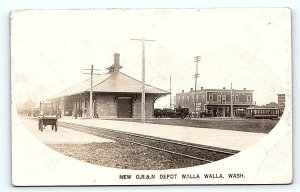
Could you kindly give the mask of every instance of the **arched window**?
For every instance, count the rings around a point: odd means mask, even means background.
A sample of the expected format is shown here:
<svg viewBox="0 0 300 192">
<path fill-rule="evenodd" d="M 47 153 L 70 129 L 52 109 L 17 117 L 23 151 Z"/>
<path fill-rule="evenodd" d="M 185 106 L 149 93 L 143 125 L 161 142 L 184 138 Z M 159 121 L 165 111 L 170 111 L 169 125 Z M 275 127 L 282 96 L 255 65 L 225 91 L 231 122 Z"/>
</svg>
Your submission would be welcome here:
<svg viewBox="0 0 300 192">
<path fill-rule="evenodd" d="M 247 95 L 247 102 L 251 102 L 251 96 L 249 95 Z"/>
<path fill-rule="evenodd" d="M 235 95 L 235 102 L 239 102 L 239 95 Z"/>
</svg>

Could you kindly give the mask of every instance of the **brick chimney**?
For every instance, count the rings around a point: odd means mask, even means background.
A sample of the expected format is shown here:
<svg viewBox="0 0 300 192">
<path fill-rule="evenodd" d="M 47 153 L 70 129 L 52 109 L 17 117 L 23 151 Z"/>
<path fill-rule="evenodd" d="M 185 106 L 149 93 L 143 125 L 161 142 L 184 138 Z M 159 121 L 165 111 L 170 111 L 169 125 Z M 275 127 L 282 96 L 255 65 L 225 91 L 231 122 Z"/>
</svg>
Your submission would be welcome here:
<svg viewBox="0 0 300 192">
<path fill-rule="evenodd" d="M 119 53 L 115 53 L 114 56 L 114 73 L 120 72 L 119 71 L 120 67 L 121 69 L 120 62 L 120 54 Z"/>
<path fill-rule="evenodd" d="M 184 90 L 182 90 L 182 93 L 184 93 Z"/>
<path fill-rule="evenodd" d="M 201 90 L 203 90 L 203 87 L 201 87 Z"/>
<path fill-rule="evenodd" d="M 193 89 L 193 88 L 191 88 L 190 90 L 192 93 Z"/>
<path fill-rule="evenodd" d="M 114 56 L 114 64 L 107 68 L 105 69 L 109 70 L 110 75 L 111 74 L 119 72 L 119 70 L 123 67 L 121 66 L 120 65 L 120 55 L 119 53 L 115 53 Z"/>
</svg>

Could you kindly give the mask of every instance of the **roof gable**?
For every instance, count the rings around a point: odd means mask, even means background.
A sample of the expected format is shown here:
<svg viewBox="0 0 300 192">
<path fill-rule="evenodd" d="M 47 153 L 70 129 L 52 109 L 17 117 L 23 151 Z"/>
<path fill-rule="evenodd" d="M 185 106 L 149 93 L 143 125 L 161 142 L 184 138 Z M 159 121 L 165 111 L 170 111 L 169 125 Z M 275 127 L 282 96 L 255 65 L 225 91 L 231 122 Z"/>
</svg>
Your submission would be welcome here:
<svg viewBox="0 0 300 192">
<path fill-rule="evenodd" d="M 112 75 L 104 81 L 93 87 L 93 91 L 98 92 L 114 92 L 133 93 L 141 93 L 141 81 L 139 81 L 121 72 L 118 72 Z M 146 84 L 145 87 L 145 93 L 162 94 L 169 94 L 169 92 L 152 86 Z"/>
<path fill-rule="evenodd" d="M 121 72 L 119 72 L 112 74 L 108 73 L 93 77 L 93 91 L 96 92 L 108 92 L 137 93 L 141 93 L 141 82 Z M 90 91 L 90 78 L 80 83 L 76 84 L 69 88 L 52 97 L 52 99 L 57 98 L 74 95 Z M 169 92 L 152 86 L 146 84 L 145 87 L 145 93 L 160 94 L 169 94 Z"/>
</svg>

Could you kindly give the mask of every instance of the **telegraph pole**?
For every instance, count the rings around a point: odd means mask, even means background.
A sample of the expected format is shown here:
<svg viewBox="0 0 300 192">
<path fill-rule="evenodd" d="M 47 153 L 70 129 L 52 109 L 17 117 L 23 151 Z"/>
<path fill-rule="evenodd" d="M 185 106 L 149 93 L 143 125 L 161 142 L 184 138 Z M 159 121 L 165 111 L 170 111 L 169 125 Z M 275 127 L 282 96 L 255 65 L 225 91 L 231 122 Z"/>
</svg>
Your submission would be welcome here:
<svg viewBox="0 0 300 192">
<path fill-rule="evenodd" d="M 93 88 L 92 90 L 93 86 L 93 75 L 101 75 L 99 74 L 95 74 L 94 71 L 95 70 L 98 70 L 99 72 L 99 69 L 94 69 L 93 66 L 94 65 L 91 65 L 91 69 L 82 69 L 85 70 L 90 70 L 90 73 L 82 73 L 85 74 L 90 74 L 91 76 L 91 78 L 90 87 L 91 85 L 90 90 L 90 107 L 89 105 L 90 109 L 90 117 L 88 118 L 92 119 L 94 115 L 93 112 L 93 98 L 92 100 L 93 96 Z"/>
<path fill-rule="evenodd" d="M 233 120 L 233 96 L 232 83 L 231 84 L 231 120 Z"/>
<path fill-rule="evenodd" d="M 170 75 L 170 109 L 172 109 L 172 96 L 171 95 L 172 95 L 171 82 L 171 77 Z"/>
<path fill-rule="evenodd" d="M 141 122 L 144 123 L 145 123 L 145 41 L 153 41 L 153 42 L 156 40 L 148 40 L 144 38 L 140 39 L 130 39 L 133 40 L 138 41 L 142 41 L 142 98 L 141 105 L 142 103 L 141 110 L 141 114 L 142 112 L 141 117 L 142 115 Z"/>
<path fill-rule="evenodd" d="M 197 85 L 197 78 L 199 77 L 198 68 L 198 62 L 202 61 L 201 60 L 201 56 L 195 56 L 194 58 L 194 62 L 196 62 L 196 69 L 194 77 L 195 75 L 195 97 L 194 95 L 195 99 L 194 97 L 195 109 L 195 116 L 197 113 L 197 107 L 196 109 L 197 105 L 196 97 Z"/>
</svg>

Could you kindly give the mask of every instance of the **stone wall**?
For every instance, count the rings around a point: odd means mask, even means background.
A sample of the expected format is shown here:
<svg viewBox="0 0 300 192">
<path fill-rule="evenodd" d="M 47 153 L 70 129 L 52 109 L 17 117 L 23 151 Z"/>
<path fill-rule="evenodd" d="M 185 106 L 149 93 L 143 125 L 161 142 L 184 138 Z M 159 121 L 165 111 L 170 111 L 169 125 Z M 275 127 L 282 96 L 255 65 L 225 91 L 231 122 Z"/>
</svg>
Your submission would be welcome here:
<svg viewBox="0 0 300 192">
<path fill-rule="evenodd" d="M 117 116 L 117 103 L 115 100 L 115 95 L 111 94 L 97 94 L 97 98 L 96 111 L 97 112 L 99 117 L 112 117 L 116 118 Z"/>
<path fill-rule="evenodd" d="M 154 97 L 151 95 L 146 95 L 145 110 L 146 110 L 145 115 L 146 118 L 151 118 L 153 117 L 154 109 Z M 139 94 L 136 99 L 136 101 L 133 101 L 133 118 L 141 118 L 141 94 Z"/>
<path fill-rule="evenodd" d="M 118 106 L 117 100 L 115 101 L 116 100 L 118 95 L 113 94 L 99 93 L 98 93 L 96 97 L 97 98 L 96 111 L 99 117 L 116 118 L 117 118 L 117 114 Z M 132 117 L 135 118 L 141 118 L 141 96 L 139 93 L 134 101 L 134 99 L 133 99 L 132 104 Z M 146 118 L 149 118 L 153 117 L 154 107 L 154 96 L 150 95 L 146 95 Z M 135 95 L 132 95 L 132 99 L 135 98 Z"/>
</svg>

